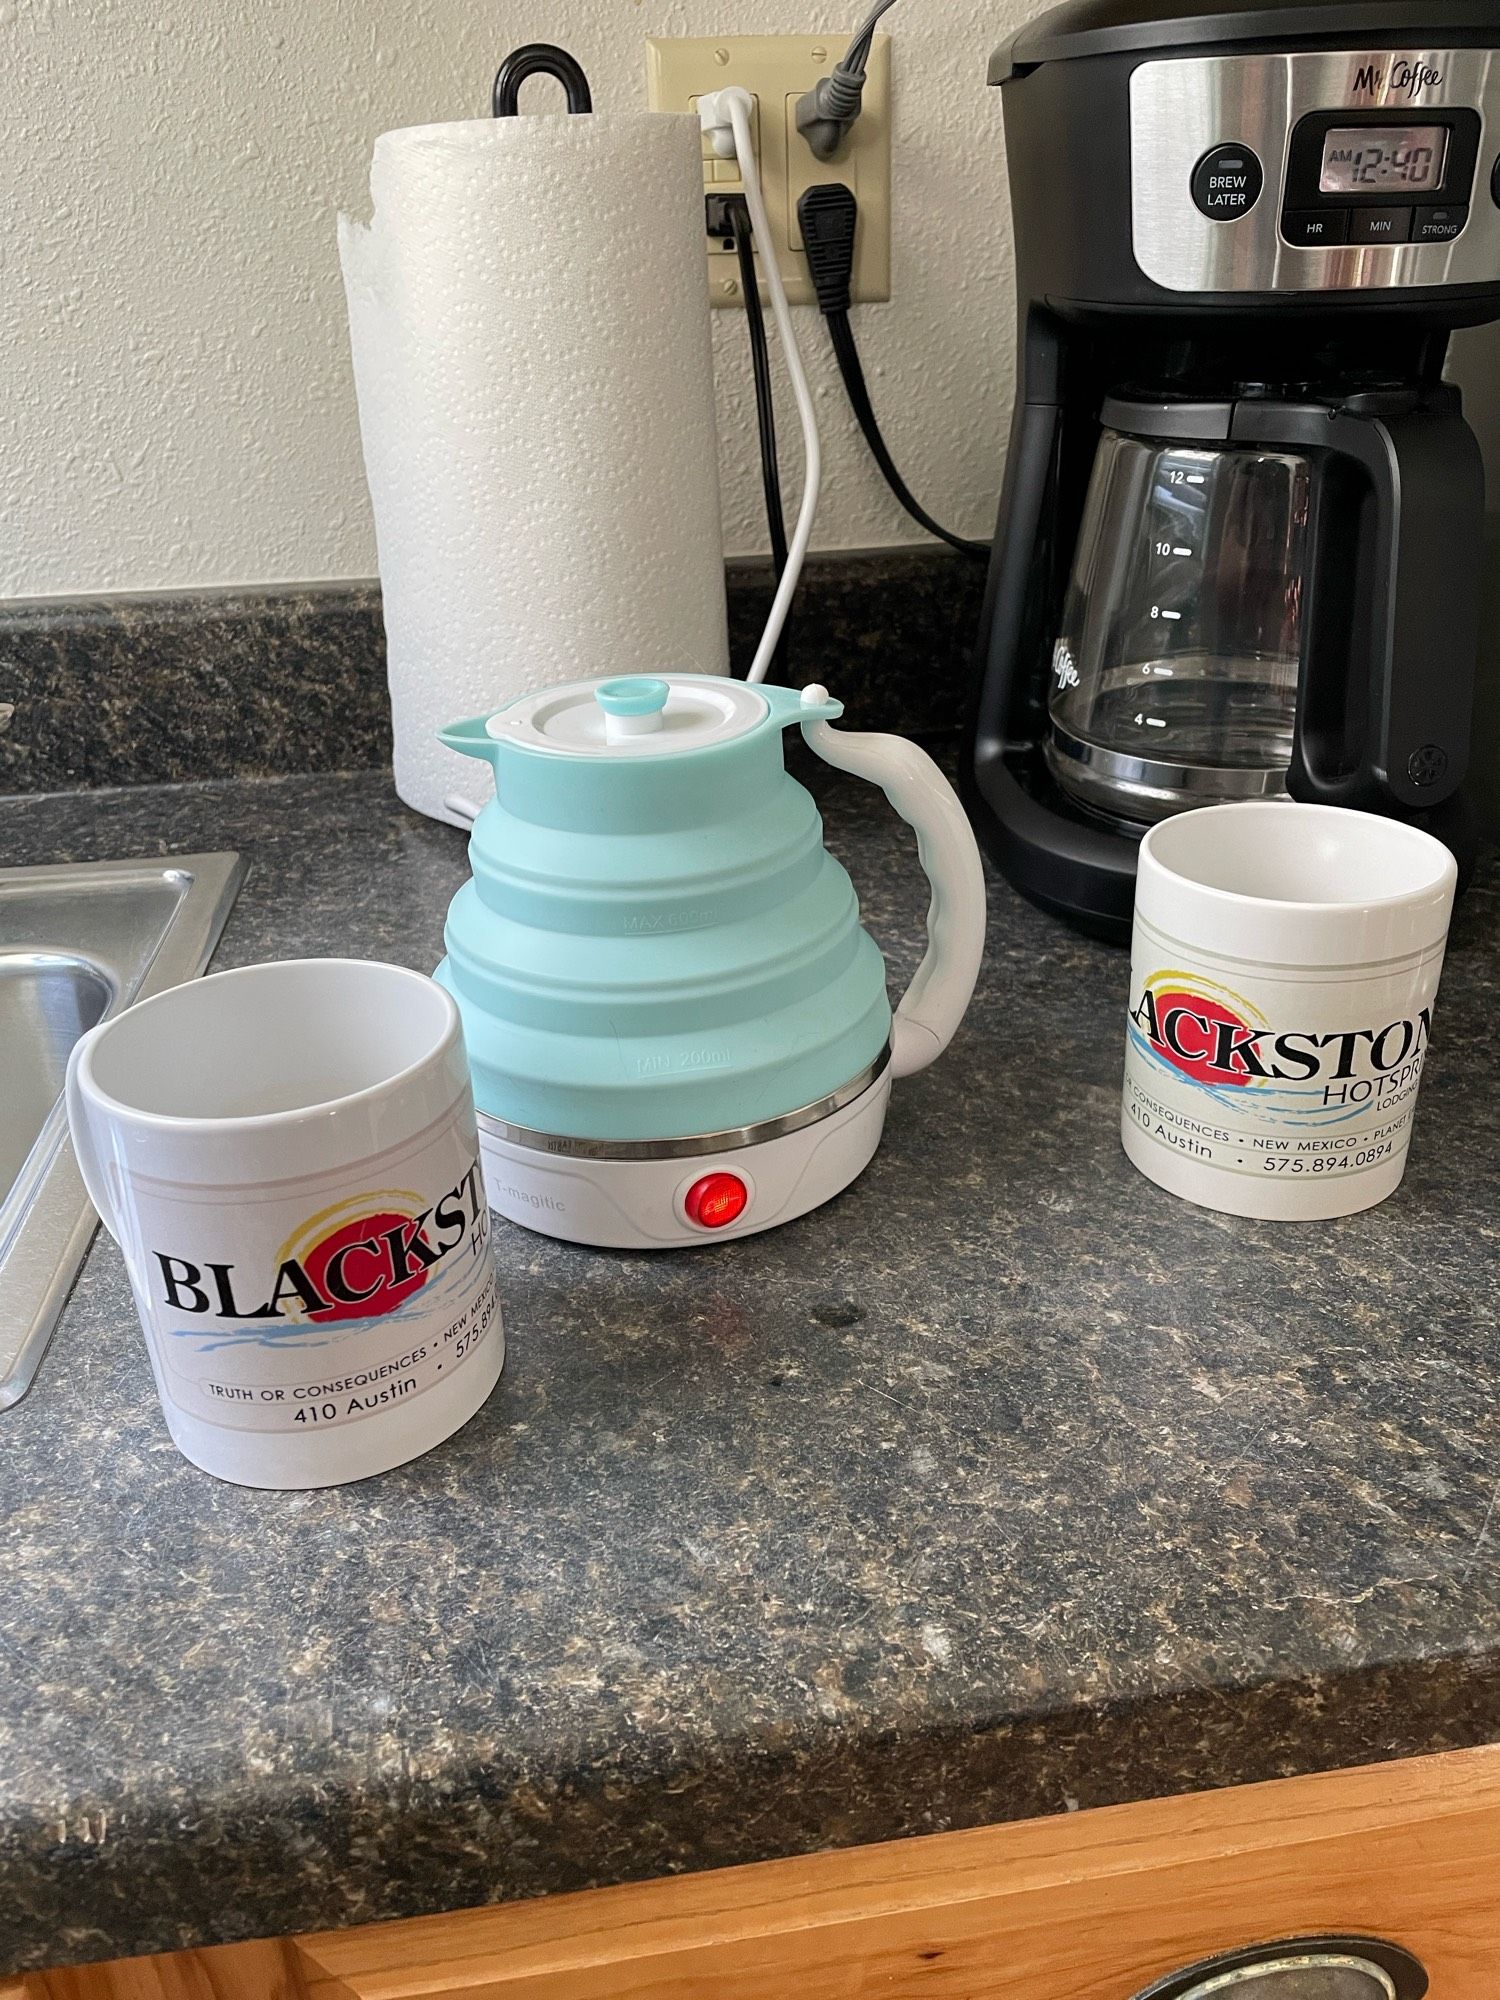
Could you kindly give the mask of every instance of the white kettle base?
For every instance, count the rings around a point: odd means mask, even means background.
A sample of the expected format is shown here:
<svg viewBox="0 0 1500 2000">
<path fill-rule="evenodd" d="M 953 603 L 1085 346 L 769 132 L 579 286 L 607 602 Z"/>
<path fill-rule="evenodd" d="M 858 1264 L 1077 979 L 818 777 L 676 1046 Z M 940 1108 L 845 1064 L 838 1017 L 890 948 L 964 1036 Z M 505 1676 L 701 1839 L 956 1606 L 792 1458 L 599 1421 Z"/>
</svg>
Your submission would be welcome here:
<svg viewBox="0 0 1500 2000">
<path fill-rule="evenodd" d="M 552 1237 L 594 1247 L 647 1250 L 705 1247 L 768 1230 L 804 1215 L 841 1193 L 865 1170 L 880 1144 L 890 1092 L 891 1070 L 887 1062 L 873 1082 L 847 1104 L 794 1131 L 721 1151 L 623 1159 L 587 1157 L 587 1142 L 577 1142 L 578 1152 L 560 1151 L 575 1142 L 518 1143 L 495 1120 L 479 1115 L 480 1147 L 490 1207 L 503 1218 Z M 708 1218 L 725 1214 L 740 1202 L 732 1219 L 716 1225 Z"/>
</svg>

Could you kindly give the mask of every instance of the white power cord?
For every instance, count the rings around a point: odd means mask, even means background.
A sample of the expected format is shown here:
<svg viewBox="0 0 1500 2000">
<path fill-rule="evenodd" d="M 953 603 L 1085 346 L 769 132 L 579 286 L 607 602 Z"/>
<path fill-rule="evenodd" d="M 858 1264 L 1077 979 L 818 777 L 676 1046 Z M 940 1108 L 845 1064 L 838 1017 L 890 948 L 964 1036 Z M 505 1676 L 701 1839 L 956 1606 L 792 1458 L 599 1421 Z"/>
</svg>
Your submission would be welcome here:
<svg viewBox="0 0 1500 2000">
<path fill-rule="evenodd" d="M 802 430 L 805 460 L 803 493 L 797 521 L 788 546 L 788 557 L 756 655 L 747 677 L 751 683 L 764 681 L 779 643 L 809 546 L 821 487 L 822 453 L 813 399 L 800 354 L 783 283 L 774 252 L 772 232 L 765 207 L 751 129 L 752 99 L 741 87 L 733 86 L 699 97 L 700 124 L 719 156 L 739 161 L 752 228 L 786 360 Z"/>
</svg>

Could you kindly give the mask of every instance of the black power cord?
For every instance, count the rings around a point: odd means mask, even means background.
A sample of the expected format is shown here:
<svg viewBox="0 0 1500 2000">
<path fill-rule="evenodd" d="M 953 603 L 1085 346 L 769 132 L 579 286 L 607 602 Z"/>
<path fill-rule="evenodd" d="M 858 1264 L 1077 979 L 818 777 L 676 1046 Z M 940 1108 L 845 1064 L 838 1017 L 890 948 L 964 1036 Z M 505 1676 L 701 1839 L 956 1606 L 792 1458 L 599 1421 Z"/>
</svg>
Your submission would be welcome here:
<svg viewBox="0 0 1500 2000">
<path fill-rule="evenodd" d="M 707 225 L 709 234 L 733 241 L 737 256 L 752 361 L 763 490 L 775 578 L 779 585 L 788 561 L 788 543 L 780 478 L 769 349 L 754 253 L 752 227 L 748 204 L 742 195 L 707 198 Z M 777 674 L 784 674 L 788 657 L 791 619 L 782 628 L 773 658 Z"/>
<path fill-rule="evenodd" d="M 849 316 L 851 279 L 857 221 L 857 202 L 852 190 L 842 183 L 826 183 L 807 188 L 797 203 L 799 223 L 819 307 L 828 325 L 831 343 L 849 401 L 878 469 L 903 509 L 927 532 L 970 559 L 987 563 L 991 552 L 988 544 L 964 539 L 940 525 L 911 494 L 888 450 L 871 402 Z"/>
</svg>

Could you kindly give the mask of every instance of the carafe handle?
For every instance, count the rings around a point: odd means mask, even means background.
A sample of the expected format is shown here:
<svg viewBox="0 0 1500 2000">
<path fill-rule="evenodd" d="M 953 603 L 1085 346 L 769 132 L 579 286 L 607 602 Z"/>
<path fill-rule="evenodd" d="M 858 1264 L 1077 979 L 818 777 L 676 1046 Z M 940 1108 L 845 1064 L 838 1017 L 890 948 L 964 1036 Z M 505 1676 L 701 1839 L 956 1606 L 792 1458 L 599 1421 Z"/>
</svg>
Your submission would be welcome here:
<svg viewBox="0 0 1500 2000">
<path fill-rule="evenodd" d="M 927 918 L 928 950 L 895 1014 L 892 1036 L 892 1073 L 897 1079 L 923 1070 L 944 1052 L 964 1017 L 978 977 L 985 941 L 987 909 L 983 869 L 977 844 L 961 803 L 936 763 L 916 745 L 896 735 L 835 730 L 826 720 L 808 720 L 801 725 L 804 739 L 823 761 L 879 785 L 900 817 L 916 830 L 920 862 L 933 891 Z M 816 709 L 829 701 L 826 689 L 815 686 L 803 690 L 802 702 Z"/>
<path fill-rule="evenodd" d="M 1233 440 L 1315 450 L 1324 467 L 1318 511 L 1291 790 L 1298 797 L 1326 804 L 1417 812 L 1441 806 L 1460 790 L 1469 762 L 1483 562 L 1484 470 L 1479 442 L 1463 416 L 1459 392 L 1446 385 L 1419 391 L 1377 391 L 1351 396 L 1336 408 L 1243 401 L 1236 411 Z M 1333 560 L 1326 538 L 1360 519 L 1360 497 L 1331 476 L 1339 465 L 1351 468 L 1368 496 L 1369 524 L 1356 562 Z M 1366 645 L 1351 648 L 1350 632 L 1365 632 Z"/>
</svg>

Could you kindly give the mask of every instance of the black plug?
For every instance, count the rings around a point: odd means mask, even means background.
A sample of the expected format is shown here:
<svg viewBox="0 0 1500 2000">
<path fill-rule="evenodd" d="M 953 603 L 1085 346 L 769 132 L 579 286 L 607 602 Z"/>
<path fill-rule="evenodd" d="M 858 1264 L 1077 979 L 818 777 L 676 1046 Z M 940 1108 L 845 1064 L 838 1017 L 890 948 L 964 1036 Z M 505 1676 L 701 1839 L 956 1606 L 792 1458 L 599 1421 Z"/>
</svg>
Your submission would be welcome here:
<svg viewBox="0 0 1500 2000">
<path fill-rule="evenodd" d="M 797 212 L 807 260 L 819 307 L 824 315 L 847 312 L 851 303 L 851 283 L 858 211 L 856 197 L 848 186 L 835 182 L 810 186 L 798 200 Z"/>
<path fill-rule="evenodd" d="M 726 250 L 734 248 L 737 228 L 749 229 L 748 204 L 743 194 L 724 195 L 708 193 L 705 197 L 705 223 L 707 236 L 719 239 Z"/>
</svg>

